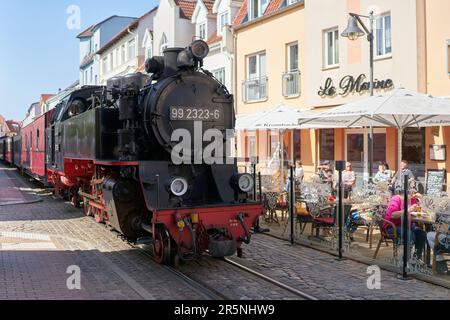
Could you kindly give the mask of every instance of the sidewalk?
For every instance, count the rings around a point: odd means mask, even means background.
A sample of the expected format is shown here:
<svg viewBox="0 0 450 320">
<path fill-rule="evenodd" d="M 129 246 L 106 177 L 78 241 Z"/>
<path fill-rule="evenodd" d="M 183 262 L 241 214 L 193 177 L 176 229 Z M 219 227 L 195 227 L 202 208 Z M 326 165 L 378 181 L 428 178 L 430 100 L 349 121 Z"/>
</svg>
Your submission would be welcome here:
<svg viewBox="0 0 450 320">
<path fill-rule="evenodd" d="M 39 197 L 31 192 L 21 181 L 16 179 L 13 174 L 18 170 L 14 168 L 10 168 L 0 163 L 0 206 L 15 205 L 21 204 L 32 203 L 40 201 Z"/>
</svg>

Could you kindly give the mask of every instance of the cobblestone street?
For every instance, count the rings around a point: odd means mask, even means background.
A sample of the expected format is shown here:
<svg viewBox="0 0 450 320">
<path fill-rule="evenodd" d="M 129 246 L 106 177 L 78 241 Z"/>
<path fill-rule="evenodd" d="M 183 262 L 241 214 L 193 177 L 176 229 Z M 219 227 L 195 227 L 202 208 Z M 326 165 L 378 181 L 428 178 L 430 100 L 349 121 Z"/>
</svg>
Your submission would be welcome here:
<svg viewBox="0 0 450 320">
<path fill-rule="evenodd" d="M 132 247 L 103 225 L 96 224 L 93 219 L 83 216 L 82 210 L 76 209 L 63 201 L 54 199 L 49 192 L 25 180 L 17 172 L 0 168 L 0 299 L 173 299 L 194 300 L 205 299 L 204 295 L 186 282 L 182 281 L 166 268 L 156 264 L 141 250 Z M 330 255 L 299 246 L 291 247 L 284 242 L 262 235 L 256 235 L 250 245 L 245 248 L 245 260 L 234 258 L 232 259 L 281 282 L 321 299 L 450 299 L 449 290 L 416 280 L 405 282 L 397 279 L 396 275 L 382 271 L 382 290 L 367 290 L 367 266 L 351 261 L 338 262 Z M 180 271 L 228 298 L 237 299 L 299 299 L 294 295 L 223 262 L 206 257 L 198 262 L 181 264 Z M 71 290 L 67 289 L 68 269 L 71 265 L 81 268 L 81 290 Z M 8 204 L 12 198 L 16 205 Z"/>
</svg>

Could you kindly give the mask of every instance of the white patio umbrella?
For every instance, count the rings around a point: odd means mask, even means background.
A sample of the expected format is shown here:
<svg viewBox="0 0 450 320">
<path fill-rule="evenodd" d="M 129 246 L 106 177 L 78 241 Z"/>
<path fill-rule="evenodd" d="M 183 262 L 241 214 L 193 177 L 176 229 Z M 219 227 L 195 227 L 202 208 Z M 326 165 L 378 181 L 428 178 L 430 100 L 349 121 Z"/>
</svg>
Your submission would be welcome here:
<svg viewBox="0 0 450 320">
<path fill-rule="evenodd" d="M 279 143 L 281 151 L 281 172 L 284 177 L 284 143 L 283 134 L 286 130 L 303 129 L 315 129 L 314 126 L 305 125 L 300 127 L 298 120 L 302 116 L 311 114 L 310 112 L 301 110 L 283 105 L 267 110 L 254 113 L 237 119 L 236 126 L 236 130 L 278 130 L 280 139 Z M 333 128 L 336 126 L 328 125 L 327 128 Z"/>
<path fill-rule="evenodd" d="M 369 127 L 392 127 L 398 129 L 398 140 L 399 168 L 400 166 L 402 151 L 402 138 L 404 129 L 410 127 L 417 127 L 446 126 L 450 125 L 450 100 L 419 93 L 402 88 L 398 88 L 388 93 L 371 97 L 355 102 L 340 106 L 330 110 L 316 114 L 312 114 L 302 115 L 299 119 L 300 126 L 315 127 L 320 128 L 334 124 L 340 127 L 352 128 Z"/>
</svg>

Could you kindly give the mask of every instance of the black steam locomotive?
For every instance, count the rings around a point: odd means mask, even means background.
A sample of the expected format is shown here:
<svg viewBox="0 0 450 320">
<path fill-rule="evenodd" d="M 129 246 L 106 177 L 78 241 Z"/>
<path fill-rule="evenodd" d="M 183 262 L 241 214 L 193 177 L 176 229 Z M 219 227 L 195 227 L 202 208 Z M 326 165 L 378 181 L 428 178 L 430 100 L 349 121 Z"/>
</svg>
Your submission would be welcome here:
<svg viewBox="0 0 450 320">
<path fill-rule="evenodd" d="M 217 144 L 225 143 L 226 131 L 234 128 L 235 118 L 232 94 L 207 71 L 202 69 L 203 60 L 210 50 L 204 41 L 194 41 L 187 49 L 173 48 L 165 50 L 164 57 L 155 57 L 146 61 L 146 70 L 151 76 L 138 73 L 110 79 L 105 87 L 86 87 L 74 92 L 61 101 L 46 127 L 46 163 L 47 181 L 55 187 L 55 193 L 69 197 L 74 205 L 83 205 L 86 215 L 94 216 L 97 221 L 108 224 L 132 241 L 151 237 L 157 262 L 167 264 L 178 258 L 185 260 L 195 259 L 206 251 L 214 257 L 229 256 L 241 252 L 241 245 L 250 241 L 250 230 L 263 212 L 261 205 L 253 200 L 255 180 L 251 175 L 239 173 L 235 160 L 230 161 L 225 152 L 214 150 L 211 154 L 218 161 L 208 164 L 203 161 L 206 151 L 213 141 Z"/>
</svg>

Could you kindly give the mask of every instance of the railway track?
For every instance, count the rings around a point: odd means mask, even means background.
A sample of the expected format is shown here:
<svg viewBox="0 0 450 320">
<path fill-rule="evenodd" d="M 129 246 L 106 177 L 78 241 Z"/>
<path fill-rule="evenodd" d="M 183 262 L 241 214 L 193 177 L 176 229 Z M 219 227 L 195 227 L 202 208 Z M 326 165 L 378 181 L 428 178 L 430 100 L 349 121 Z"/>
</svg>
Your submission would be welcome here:
<svg viewBox="0 0 450 320">
<path fill-rule="evenodd" d="M 204 299 L 209 300 L 234 300 L 212 288 L 208 285 L 198 279 L 194 279 L 193 277 L 186 274 L 172 267 L 158 264 L 160 266 L 178 278 L 187 285 L 200 295 L 204 297 Z M 138 250 L 142 254 L 148 257 L 154 261 L 154 258 L 150 251 L 142 247 L 128 243 L 132 248 Z"/>
<path fill-rule="evenodd" d="M 302 291 L 287 285 L 275 279 L 269 277 L 259 272 L 241 264 L 229 258 L 224 258 L 223 261 L 250 274 L 264 280 L 269 283 L 287 291 L 294 295 L 306 300 L 311 300 L 315 301 L 319 300 L 319 299 Z"/>
</svg>

